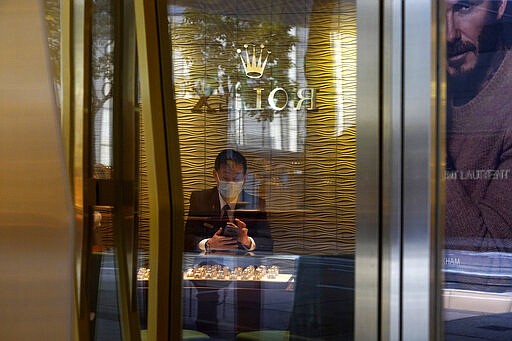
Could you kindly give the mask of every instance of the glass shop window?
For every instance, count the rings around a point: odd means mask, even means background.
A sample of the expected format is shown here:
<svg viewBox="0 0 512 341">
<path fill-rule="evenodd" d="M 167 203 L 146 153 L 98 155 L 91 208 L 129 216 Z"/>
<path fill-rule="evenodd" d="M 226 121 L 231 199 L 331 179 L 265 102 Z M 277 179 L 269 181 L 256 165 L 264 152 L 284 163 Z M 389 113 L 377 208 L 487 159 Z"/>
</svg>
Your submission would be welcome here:
<svg viewBox="0 0 512 341">
<path fill-rule="evenodd" d="M 255 334 L 278 334 L 322 338 L 352 339 L 353 330 L 356 168 L 356 6 L 354 1 L 274 1 L 259 2 L 245 1 L 168 1 L 169 38 L 172 49 L 174 96 L 177 108 L 185 208 L 185 246 L 183 277 L 183 333 L 202 333 L 220 339 L 246 339 Z"/>
</svg>

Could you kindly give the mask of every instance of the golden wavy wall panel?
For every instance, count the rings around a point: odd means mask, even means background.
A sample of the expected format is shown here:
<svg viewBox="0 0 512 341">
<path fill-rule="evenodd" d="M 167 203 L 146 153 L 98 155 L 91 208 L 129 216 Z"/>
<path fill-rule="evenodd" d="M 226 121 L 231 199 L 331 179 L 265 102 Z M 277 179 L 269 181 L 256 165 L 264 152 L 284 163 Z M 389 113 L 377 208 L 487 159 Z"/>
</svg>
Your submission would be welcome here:
<svg viewBox="0 0 512 341">
<path fill-rule="evenodd" d="M 150 229 L 150 216 L 148 172 L 148 166 L 146 150 L 145 129 L 144 121 L 142 118 L 142 112 L 143 108 L 139 104 L 139 127 L 138 136 L 139 141 L 138 160 L 138 198 L 137 207 L 138 211 L 137 216 L 138 226 L 138 248 L 139 252 L 138 263 L 138 267 L 149 267 L 149 261 Z"/>
<path fill-rule="evenodd" d="M 189 196 L 192 191 L 211 187 L 215 184 L 212 175 L 214 159 L 220 150 L 229 147 L 241 150 L 248 159 L 250 173 L 246 186 L 247 190 L 265 198 L 275 245 L 275 252 L 297 254 L 329 254 L 355 251 L 356 148 L 356 85 L 357 69 L 356 14 L 354 1 L 315 1 L 313 7 L 303 13 L 295 13 L 294 18 L 308 27 L 297 27 L 296 32 L 307 32 L 295 37 L 296 58 L 292 64 L 296 78 L 289 81 L 275 78 L 279 75 L 278 62 L 270 69 L 274 76 L 274 86 L 278 81 L 294 95 L 298 87 L 316 88 L 316 110 L 301 109 L 282 113 L 275 112 L 273 117 L 258 118 L 252 111 L 236 109 L 233 88 L 237 81 L 242 82 L 244 75 L 236 69 L 237 61 L 226 55 L 209 55 L 216 47 L 207 41 L 199 41 L 194 37 L 207 35 L 198 25 L 197 32 L 189 22 L 184 30 L 178 17 L 171 19 L 171 30 L 180 40 L 173 44 L 174 76 L 178 117 L 185 209 L 187 213 Z M 298 127 L 295 137 L 298 142 L 295 150 L 271 147 L 277 137 L 285 140 L 285 145 L 292 145 L 288 122 L 291 113 L 296 115 Z M 189 57 L 195 49 L 206 51 L 202 63 Z M 245 34 L 241 28 L 239 32 L 227 32 L 243 40 Z M 243 96 L 255 94 L 248 84 Z M 283 45 L 272 52 L 279 53 L 286 50 Z M 277 19 L 269 13 L 259 17 Z M 225 76 L 234 68 L 233 79 Z M 270 134 L 269 129 L 277 129 L 279 133 Z M 262 80 L 259 85 L 270 89 Z M 263 96 L 262 100 L 265 106 L 267 98 Z M 219 14 L 219 21 L 226 19 Z M 199 14 L 192 18 L 201 18 Z M 282 122 L 280 127 L 275 122 Z"/>
</svg>

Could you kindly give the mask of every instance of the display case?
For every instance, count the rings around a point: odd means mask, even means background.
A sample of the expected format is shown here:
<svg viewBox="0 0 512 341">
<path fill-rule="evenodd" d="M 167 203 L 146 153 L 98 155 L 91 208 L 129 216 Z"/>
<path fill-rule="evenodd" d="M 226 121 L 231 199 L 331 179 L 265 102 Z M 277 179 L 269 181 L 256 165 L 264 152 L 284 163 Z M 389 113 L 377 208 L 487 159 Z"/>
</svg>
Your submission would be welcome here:
<svg viewBox="0 0 512 341">
<path fill-rule="evenodd" d="M 291 333 L 307 337 L 350 336 L 353 329 L 354 265 L 352 256 L 308 256 L 261 254 L 232 255 L 216 253 L 212 254 L 185 254 L 183 262 L 183 317 L 184 329 L 198 330 L 211 336 L 227 339 L 232 339 L 241 333 L 256 331 L 280 331 L 287 334 Z"/>
<path fill-rule="evenodd" d="M 190 254 L 184 254 L 183 269 L 183 320 L 185 329 L 199 330 L 210 335 L 217 334 L 226 336 L 246 331 L 257 330 L 264 326 L 266 329 L 287 330 L 294 299 L 294 284 L 296 273 L 297 256 L 289 255 L 250 254 L 246 255 L 212 254 Z"/>
</svg>

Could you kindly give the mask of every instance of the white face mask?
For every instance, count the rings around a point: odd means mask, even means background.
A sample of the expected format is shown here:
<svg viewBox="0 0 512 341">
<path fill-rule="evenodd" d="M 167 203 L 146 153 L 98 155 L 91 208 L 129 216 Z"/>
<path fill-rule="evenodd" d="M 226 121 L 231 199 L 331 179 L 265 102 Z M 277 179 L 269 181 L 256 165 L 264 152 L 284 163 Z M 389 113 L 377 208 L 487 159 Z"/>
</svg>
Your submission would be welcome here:
<svg viewBox="0 0 512 341">
<path fill-rule="evenodd" d="M 218 189 L 223 198 L 227 200 L 234 199 L 239 195 L 242 190 L 242 189 L 244 182 L 242 181 L 230 182 L 219 180 L 219 184 Z"/>
</svg>

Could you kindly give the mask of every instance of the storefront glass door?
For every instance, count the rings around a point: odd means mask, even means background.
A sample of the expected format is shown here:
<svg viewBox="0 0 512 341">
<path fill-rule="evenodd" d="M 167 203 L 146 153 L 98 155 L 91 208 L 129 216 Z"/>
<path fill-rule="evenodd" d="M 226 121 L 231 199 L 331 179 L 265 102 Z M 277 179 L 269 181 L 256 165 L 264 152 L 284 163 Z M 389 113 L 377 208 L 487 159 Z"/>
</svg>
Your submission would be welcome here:
<svg viewBox="0 0 512 341">
<path fill-rule="evenodd" d="M 169 39 L 179 137 L 185 225 L 182 292 L 183 333 L 202 333 L 214 339 L 267 339 L 272 335 L 324 339 L 351 340 L 354 336 L 354 323 L 356 228 L 356 174 L 358 167 L 356 154 L 357 122 L 357 19 L 355 2 L 340 0 L 318 1 L 262 1 L 169 1 L 167 8 Z"/>
</svg>

